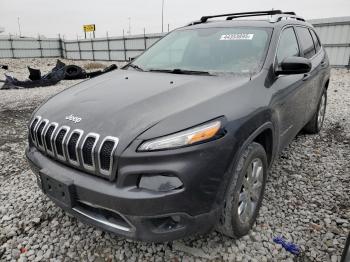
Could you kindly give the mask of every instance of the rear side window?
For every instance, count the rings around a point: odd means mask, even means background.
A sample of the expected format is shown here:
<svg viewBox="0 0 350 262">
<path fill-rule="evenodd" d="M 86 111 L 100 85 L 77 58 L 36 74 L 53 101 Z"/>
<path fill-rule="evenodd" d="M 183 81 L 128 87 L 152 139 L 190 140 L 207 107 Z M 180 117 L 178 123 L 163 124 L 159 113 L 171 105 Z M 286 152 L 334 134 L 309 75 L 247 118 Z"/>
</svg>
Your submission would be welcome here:
<svg viewBox="0 0 350 262">
<path fill-rule="evenodd" d="M 313 40 L 309 31 L 308 28 L 304 27 L 296 27 L 296 30 L 300 40 L 302 49 L 303 49 L 304 55 L 307 58 L 311 58 L 316 53 Z"/>
<path fill-rule="evenodd" d="M 282 31 L 279 42 L 279 45 L 277 51 L 277 59 L 279 65 L 285 58 L 295 56 L 299 56 L 299 49 L 298 44 L 295 33 L 292 27 L 289 27 Z"/>
<path fill-rule="evenodd" d="M 321 48 L 321 46 L 318 38 L 315 32 L 313 31 L 315 30 L 310 30 L 315 46 L 316 50 L 316 54 Z"/>
</svg>

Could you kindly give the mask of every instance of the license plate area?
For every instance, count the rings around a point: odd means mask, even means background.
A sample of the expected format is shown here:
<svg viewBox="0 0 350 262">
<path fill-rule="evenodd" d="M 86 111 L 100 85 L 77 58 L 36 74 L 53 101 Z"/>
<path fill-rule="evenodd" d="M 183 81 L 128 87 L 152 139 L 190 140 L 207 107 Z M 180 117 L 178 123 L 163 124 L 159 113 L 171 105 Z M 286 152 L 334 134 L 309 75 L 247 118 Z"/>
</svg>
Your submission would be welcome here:
<svg viewBox="0 0 350 262">
<path fill-rule="evenodd" d="M 73 205 L 74 187 L 72 181 L 66 180 L 68 181 L 60 181 L 49 176 L 41 172 L 40 171 L 40 176 L 42 185 L 42 189 L 44 192 L 46 194 L 55 200 L 63 204 L 68 207 L 72 207 Z"/>
</svg>

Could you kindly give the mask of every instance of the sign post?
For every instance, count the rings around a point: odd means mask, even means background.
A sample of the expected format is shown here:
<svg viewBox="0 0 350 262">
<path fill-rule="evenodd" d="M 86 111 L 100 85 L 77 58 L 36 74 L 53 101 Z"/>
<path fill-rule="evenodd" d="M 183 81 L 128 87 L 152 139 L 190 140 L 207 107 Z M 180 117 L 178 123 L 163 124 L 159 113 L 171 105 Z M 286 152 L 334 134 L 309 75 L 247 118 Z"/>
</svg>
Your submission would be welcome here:
<svg viewBox="0 0 350 262">
<path fill-rule="evenodd" d="M 88 25 L 83 25 L 84 35 L 85 33 L 85 40 L 86 38 L 86 32 L 93 32 L 93 38 L 95 38 L 95 34 L 96 28 L 95 24 L 90 24 Z"/>
</svg>

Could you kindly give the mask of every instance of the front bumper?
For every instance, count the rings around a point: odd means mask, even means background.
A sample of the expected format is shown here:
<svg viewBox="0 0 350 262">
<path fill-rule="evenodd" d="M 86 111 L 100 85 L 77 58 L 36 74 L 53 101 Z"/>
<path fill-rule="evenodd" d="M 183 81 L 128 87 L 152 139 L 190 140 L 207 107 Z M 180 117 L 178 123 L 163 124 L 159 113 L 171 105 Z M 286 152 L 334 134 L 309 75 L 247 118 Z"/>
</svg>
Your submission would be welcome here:
<svg viewBox="0 0 350 262">
<path fill-rule="evenodd" d="M 30 166 L 38 178 L 38 183 L 42 190 L 60 207 L 85 222 L 128 238 L 145 241 L 169 241 L 195 233 L 206 233 L 217 223 L 224 186 L 224 175 L 229 163 L 232 147 L 227 145 L 225 138 L 215 141 L 189 148 L 175 150 L 175 155 L 168 152 L 155 152 L 147 155 L 136 153 L 131 146 L 129 151 L 124 152 L 118 163 L 118 170 L 117 181 L 110 181 L 93 176 L 67 166 L 48 157 L 39 151 L 33 146 L 27 147 L 26 154 Z M 135 186 L 135 181 L 139 174 L 156 174 L 165 173 L 174 175 L 180 178 L 184 185 L 182 188 L 165 192 L 159 192 L 140 189 Z"/>
</svg>

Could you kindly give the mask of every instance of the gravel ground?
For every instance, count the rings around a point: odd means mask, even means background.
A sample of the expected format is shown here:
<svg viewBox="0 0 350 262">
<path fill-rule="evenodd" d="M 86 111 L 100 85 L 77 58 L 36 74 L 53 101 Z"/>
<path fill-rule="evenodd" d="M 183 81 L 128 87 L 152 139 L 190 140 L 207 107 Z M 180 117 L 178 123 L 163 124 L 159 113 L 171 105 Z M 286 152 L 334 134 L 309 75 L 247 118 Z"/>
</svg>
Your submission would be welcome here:
<svg viewBox="0 0 350 262">
<path fill-rule="evenodd" d="M 24 157 L 24 151 L 26 144 L 26 123 L 35 107 L 48 97 L 75 83 L 71 81 L 63 81 L 56 86 L 23 90 L 0 90 L 0 260 L 41 261 L 177 261 L 297 261 L 340 261 L 340 257 L 350 225 L 350 72 L 334 68 L 328 94 L 328 107 L 324 128 L 320 135 L 310 135 L 300 134 L 275 162 L 268 179 L 266 194 L 257 223 L 249 235 L 237 240 L 230 239 L 214 232 L 204 236 L 195 236 L 173 242 L 160 244 L 148 244 L 123 239 L 84 224 L 69 216 L 49 200 L 37 187 L 35 178 L 29 169 Z M 8 63 L 12 69 L 10 73 L 20 78 L 26 75 L 25 66 L 29 64 L 47 70 L 54 65 L 54 60 L 27 59 L 29 60 L 0 60 L 0 63 Z M 281 235 L 300 246 L 303 251 L 297 258 L 272 241 L 273 237 Z M 5 71 L 0 70 L 0 76 Z"/>
</svg>

